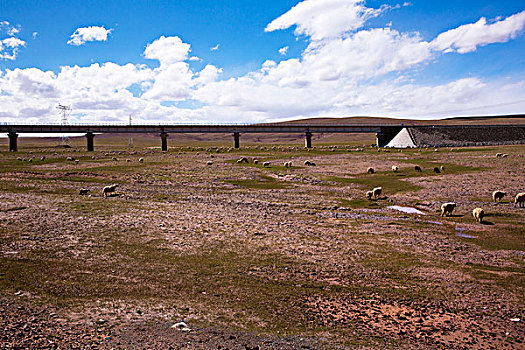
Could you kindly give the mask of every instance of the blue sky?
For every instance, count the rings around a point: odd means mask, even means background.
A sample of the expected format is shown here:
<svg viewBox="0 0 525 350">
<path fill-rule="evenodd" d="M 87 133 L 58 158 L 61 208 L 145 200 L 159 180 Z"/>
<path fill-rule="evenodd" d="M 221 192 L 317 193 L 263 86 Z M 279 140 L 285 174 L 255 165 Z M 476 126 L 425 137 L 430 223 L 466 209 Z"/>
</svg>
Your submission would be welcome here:
<svg viewBox="0 0 525 350">
<path fill-rule="evenodd" d="M 211 0 L 189 1 L 20 1 L 0 0 L 0 121 L 52 122 L 57 120 L 56 105 L 60 103 L 72 105 L 72 122 L 107 121 L 125 121 L 130 114 L 143 121 L 196 122 L 268 121 L 320 116 L 343 117 L 358 115 L 425 118 L 471 115 L 524 113 L 525 107 L 525 4 L 519 1 L 455 1 L 305 0 L 229 1 Z"/>
</svg>

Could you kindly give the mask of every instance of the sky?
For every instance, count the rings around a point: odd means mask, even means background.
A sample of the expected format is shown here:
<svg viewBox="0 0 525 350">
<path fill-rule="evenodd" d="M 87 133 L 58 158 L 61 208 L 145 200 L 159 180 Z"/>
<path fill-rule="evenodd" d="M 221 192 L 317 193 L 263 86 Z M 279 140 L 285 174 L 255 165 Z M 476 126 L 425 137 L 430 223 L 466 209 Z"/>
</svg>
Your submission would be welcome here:
<svg viewBox="0 0 525 350">
<path fill-rule="evenodd" d="M 86 0 L 80 1 L 0 0 L 0 123 L 60 123 L 59 104 L 71 106 L 70 123 L 127 122 L 130 115 L 134 123 L 253 123 L 316 117 L 374 116 L 399 118 L 432 119 L 456 116 L 496 115 L 525 113 L 525 2 L 514 0 L 444 0 L 440 1 L 340 0 L 210 0 L 190 1 Z"/>
</svg>

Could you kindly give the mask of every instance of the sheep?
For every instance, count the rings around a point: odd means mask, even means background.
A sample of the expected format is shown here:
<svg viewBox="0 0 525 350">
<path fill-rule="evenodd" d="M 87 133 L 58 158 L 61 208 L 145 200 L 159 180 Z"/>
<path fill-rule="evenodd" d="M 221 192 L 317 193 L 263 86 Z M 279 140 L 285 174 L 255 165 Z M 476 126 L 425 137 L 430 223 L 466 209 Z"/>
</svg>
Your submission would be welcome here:
<svg viewBox="0 0 525 350">
<path fill-rule="evenodd" d="M 435 172 L 433 173 L 441 173 L 440 168 L 438 167 L 434 167 L 433 171 Z"/>
<path fill-rule="evenodd" d="M 289 162 L 285 162 L 284 165 L 285 167 L 289 167 Z"/>
<path fill-rule="evenodd" d="M 452 214 L 452 212 L 456 206 L 456 203 L 452 202 L 448 202 L 441 205 L 441 216 L 447 216 L 450 214 Z"/>
<path fill-rule="evenodd" d="M 445 169 L 445 167 L 444 166 L 440 166 L 440 169 L 443 173 Z"/>
<path fill-rule="evenodd" d="M 90 190 L 88 189 L 80 189 L 79 194 L 80 195 L 87 195 Z"/>
<path fill-rule="evenodd" d="M 492 193 L 492 197 L 494 202 L 498 202 L 498 200 L 501 201 L 506 194 L 506 192 L 501 191 L 497 190 Z"/>
<path fill-rule="evenodd" d="M 370 174 L 374 174 L 375 170 L 371 167 L 370 166 L 367 170 L 367 173 Z"/>
<path fill-rule="evenodd" d="M 66 158 L 66 161 L 74 161 L 74 158 L 69 156 Z"/>
<path fill-rule="evenodd" d="M 112 157 L 113 162 L 114 161 L 118 161 L 119 160 L 115 157 Z"/>
<path fill-rule="evenodd" d="M 126 159 L 126 162 L 131 162 L 131 160 L 130 159 Z"/>
<path fill-rule="evenodd" d="M 139 158 L 138 161 L 139 162 L 141 163 L 145 161 L 144 160 L 143 158 Z"/>
<path fill-rule="evenodd" d="M 81 161 L 77 159 L 75 161 L 76 165 L 77 164 Z"/>
<path fill-rule="evenodd" d="M 521 192 L 523 193 L 518 193 L 515 198 L 515 204 L 518 204 L 520 208 L 525 207 L 525 192 Z"/>
<path fill-rule="evenodd" d="M 397 166 L 393 165 L 392 167 L 392 171 L 394 172 L 398 172 L 399 168 Z"/>
<path fill-rule="evenodd" d="M 503 154 L 502 153 L 498 153 L 497 152 L 496 157 L 498 157 L 498 158 L 503 156 Z"/>
<path fill-rule="evenodd" d="M 92 160 L 96 160 L 96 156 L 92 156 L 91 158 Z"/>
<path fill-rule="evenodd" d="M 42 161 L 43 161 L 47 158 L 44 156 L 43 156 L 39 159 Z"/>
<path fill-rule="evenodd" d="M 366 196 L 370 201 L 373 195 L 373 191 L 367 191 L 366 194 Z"/>
<path fill-rule="evenodd" d="M 237 160 L 238 165 L 239 164 L 244 163 L 248 163 L 248 159 L 244 157 L 241 157 L 241 158 Z"/>
<path fill-rule="evenodd" d="M 24 160 L 20 157 L 17 157 L 17 161 L 22 161 Z"/>
<path fill-rule="evenodd" d="M 106 186 L 103 189 L 103 193 L 104 197 L 108 197 L 109 192 L 110 193 L 114 193 L 118 185 L 119 184 L 112 184 L 114 185 Z"/>
<path fill-rule="evenodd" d="M 258 159 L 254 159 L 253 162 L 254 164 L 258 164 Z"/>
<path fill-rule="evenodd" d="M 504 158 L 508 157 L 508 154 L 503 154 L 502 157 Z"/>
<path fill-rule="evenodd" d="M 484 214 L 484 210 L 481 208 L 475 208 L 472 213 L 476 221 L 481 223 L 483 220 Z"/>
<path fill-rule="evenodd" d="M 416 172 L 422 172 L 422 168 L 420 166 L 416 165 L 414 168 Z"/>
<path fill-rule="evenodd" d="M 378 198 L 381 195 L 382 191 L 382 187 L 377 187 L 373 189 L 372 192 L 374 198 Z"/>
<path fill-rule="evenodd" d="M 270 166 L 270 162 L 266 161 L 267 162 L 263 162 L 263 167 L 269 167 Z"/>
<path fill-rule="evenodd" d="M 307 161 L 304 161 L 304 165 L 309 166 L 315 166 L 317 165 L 313 162 L 309 160 L 305 160 Z"/>
<path fill-rule="evenodd" d="M 206 163 L 208 166 L 213 165 L 213 162 L 211 161 L 207 161 L 207 163 Z"/>
</svg>

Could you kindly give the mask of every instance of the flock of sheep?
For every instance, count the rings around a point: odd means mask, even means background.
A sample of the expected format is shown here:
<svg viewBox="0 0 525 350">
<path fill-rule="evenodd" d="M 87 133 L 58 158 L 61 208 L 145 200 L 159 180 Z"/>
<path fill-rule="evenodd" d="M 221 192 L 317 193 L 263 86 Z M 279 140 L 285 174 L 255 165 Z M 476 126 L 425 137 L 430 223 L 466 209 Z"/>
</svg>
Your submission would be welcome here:
<svg viewBox="0 0 525 350">
<path fill-rule="evenodd" d="M 451 215 L 457 204 L 453 202 L 446 202 L 441 205 L 441 216 L 446 216 Z M 372 198 L 378 199 L 382 192 L 382 187 L 377 187 L 372 190 L 366 192 L 366 196 L 370 201 Z M 473 216 L 477 222 L 482 222 L 485 215 L 483 208 L 475 208 L 472 212 Z M 519 193 L 515 196 L 515 202 L 520 208 L 525 207 L 525 192 Z M 494 202 L 501 201 L 506 194 L 506 193 L 502 191 L 497 190 L 493 192 L 492 197 Z M 434 167 L 433 171 L 436 173 L 442 173 L 445 169 L 443 165 L 439 167 Z M 422 168 L 418 165 L 415 165 L 414 170 L 417 172 L 422 172 Z M 397 173 L 399 171 L 399 167 L 395 165 L 392 166 L 392 171 Z M 375 170 L 370 167 L 366 170 L 368 174 L 374 174 Z M 498 153 L 495 157 L 506 157 L 509 155 L 505 154 Z"/>
<path fill-rule="evenodd" d="M 451 215 L 457 204 L 453 202 L 446 202 L 441 205 L 441 216 L 446 216 Z M 366 196 L 369 200 L 373 199 L 379 199 L 382 193 L 382 187 L 376 187 L 369 191 L 366 192 Z M 476 221 L 481 223 L 485 215 L 483 208 L 476 208 L 471 212 Z M 116 192 L 117 184 L 114 184 L 109 186 L 105 186 L 102 191 L 105 198 Z M 515 204 L 518 204 L 520 208 L 525 207 L 525 192 L 523 193 L 518 193 L 515 197 Z M 496 202 L 501 201 L 506 194 L 505 192 L 497 190 L 493 192 L 492 197 L 493 201 Z M 444 165 L 439 167 L 434 167 L 433 171 L 438 174 L 445 171 Z M 249 163 L 248 158 L 242 157 L 237 160 L 237 164 Z M 316 166 L 315 162 L 308 160 L 304 160 L 304 166 Z M 90 189 L 81 189 L 79 195 L 87 195 Z M 288 168 L 292 167 L 292 161 L 286 161 L 283 166 Z M 422 168 L 418 165 L 414 165 L 414 170 L 417 172 L 422 172 Z M 367 174 L 374 174 L 375 170 L 370 166 L 367 170 Z M 392 166 L 392 171 L 396 173 L 399 172 L 399 167 L 395 165 Z M 263 167 L 270 167 L 270 162 L 266 161 L 262 163 Z M 505 157 L 508 155 L 499 153 L 498 152 L 497 157 Z M 258 164 L 260 162 L 256 159 L 252 159 L 254 164 Z M 208 161 L 206 165 L 212 165 L 213 161 Z M 138 161 L 143 162 L 144 158 L 139 158 Z M 69 161 L 74 161 L 74 159 L 66 159 Z M 113 160 L 117 160 L 114 157 Z"/>
</svg>

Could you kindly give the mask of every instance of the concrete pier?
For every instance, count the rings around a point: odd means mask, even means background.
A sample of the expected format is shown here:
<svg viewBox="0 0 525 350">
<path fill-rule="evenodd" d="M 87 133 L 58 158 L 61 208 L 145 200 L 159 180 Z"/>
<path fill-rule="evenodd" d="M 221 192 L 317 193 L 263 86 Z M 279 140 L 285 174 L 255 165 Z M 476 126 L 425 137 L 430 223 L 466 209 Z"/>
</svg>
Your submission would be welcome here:
<svg viewBox="0 0 525 350">
<path fill-rule="evenodd" d="M 240 149 L 240 134 L 239 132 L 235 132 L 233 133 L 234 143 L 234 148 L 238 149 L 239 147 Z"/>
<path fill-rule="evenodd" d="M 312 148 L 312 133 L 308 131 L 306 132 L 305 133 L 305 148 Z"/>
<path fill-rule="evenodd" d="M 13 132 L 9 132 L 8 134 L 9 140 L 9 150 L 12 152 L 16 152 L 18 151 L 17 140 L 19 135 L 17 133 Z"/>
<path fill-rule="evenodd" d="M 91 132 L 87 132 L 85 136 L 86 136 L 87 142 L 87 151 L 89 152 L 93 152 L 94 150 L 94 134 Z"/>
<path fill-rule="evenodd" d="M 168 134 L 166 132 L 162 132 L 160 133 L 161 141 L 161 151 L 166 152 L 168 151 L 168 146 L 167 142 Z"/>
</svg>

